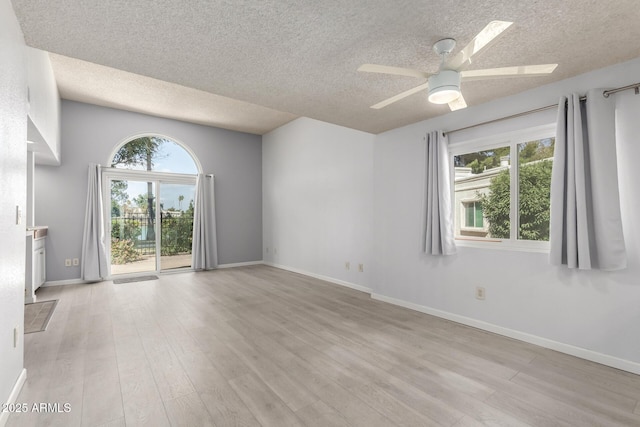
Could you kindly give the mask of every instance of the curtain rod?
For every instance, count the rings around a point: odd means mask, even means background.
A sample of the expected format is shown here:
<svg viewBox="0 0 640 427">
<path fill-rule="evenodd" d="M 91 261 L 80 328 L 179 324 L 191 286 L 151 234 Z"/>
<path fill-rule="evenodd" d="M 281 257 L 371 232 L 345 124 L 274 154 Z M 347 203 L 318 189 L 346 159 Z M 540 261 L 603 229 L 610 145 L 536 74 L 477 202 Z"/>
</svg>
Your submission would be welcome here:
<svg viewBox="0 0 640 427">
<path fill-rule="evenodd" d="M 448 134 L 476 127 L 501 121 L 515 118 L 539 112 L 547 110 L 554 108 L 557 108 L 558 104 L 554 104 L 518 113 L 504 117 L 491 120 L 475 124 L 445 132 L 445 134 Z M 603 91 L 603 95 L 606 99 L 612 94 L 630 89 L 634 89 L 636 94 L 640 94 L 640 83 L 636 83 L 631 85 Z M 580 99 L 581 101 L 586 100 L 586 96 L 582 96 Z"/>
</svg>

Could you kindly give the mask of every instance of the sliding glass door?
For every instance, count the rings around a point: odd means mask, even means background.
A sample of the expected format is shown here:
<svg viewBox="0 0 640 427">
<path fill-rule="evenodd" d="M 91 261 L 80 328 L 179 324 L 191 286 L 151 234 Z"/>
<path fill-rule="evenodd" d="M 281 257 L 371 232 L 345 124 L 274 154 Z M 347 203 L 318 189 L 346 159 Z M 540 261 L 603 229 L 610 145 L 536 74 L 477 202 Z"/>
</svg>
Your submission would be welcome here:
<svg viewBox="0 0 640 427">
<path fill-rule="evenodd" d="M 158 266 L 156 254 L 157 247 L 156 228 L 156 182 L 150 181 L 123 180 L 110 180 L 110 232 L 111 274 L 126 274 L 131 273 L 154 272 L 158 270 Z"/>
<path fill-rule="evenodd" d="M 143 274 L 191 267 L 191 255 L 195 193 L 195 176 L 180 176 L 157 173 L 109 170 L 105 175 L 105 209 L 109 208 L 107 229 L 110 235 L 109 250 L 112 275 Z M 149 179 L 140 179 L 146 175 Z"/>
<path fill-rule="evenodd" d="M 161 232 L 160 241 L 160 269 L 165 270 L 171 270 L 181 268 L 189 268 L 191 264 L 195 191 L 195 184 L 171 183 L 160 182 L 160 228 Z"/>
</svg>

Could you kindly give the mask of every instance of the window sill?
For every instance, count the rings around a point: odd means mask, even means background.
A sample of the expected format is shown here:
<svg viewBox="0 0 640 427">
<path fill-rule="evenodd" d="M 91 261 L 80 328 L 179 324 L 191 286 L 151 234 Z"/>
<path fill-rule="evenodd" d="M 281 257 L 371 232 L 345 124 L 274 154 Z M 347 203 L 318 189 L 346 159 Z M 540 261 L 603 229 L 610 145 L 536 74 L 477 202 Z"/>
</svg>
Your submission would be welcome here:
<svg viewBox="0 0 640 427">
<path fill-rule="evenodd" d="M 480 227 L 463 226 L 460 229 L 461 232 L 482 233 L 488 233 L 488 228 Z M 464 239 L 468 237 L 469 236 L 460 236 L 460 238 Z"/>
<path fill-rule="evenodd" d="M 494 250 L 501 250 L 522 252 L 545 253 L 549 253 L 549 242 L 522 241 L 514 242 L 508 240 L 492 239 L 476 239 L 465 237 L 456 237 L 455 242 L 458 247 L 467 247 Z"/>
</svg>

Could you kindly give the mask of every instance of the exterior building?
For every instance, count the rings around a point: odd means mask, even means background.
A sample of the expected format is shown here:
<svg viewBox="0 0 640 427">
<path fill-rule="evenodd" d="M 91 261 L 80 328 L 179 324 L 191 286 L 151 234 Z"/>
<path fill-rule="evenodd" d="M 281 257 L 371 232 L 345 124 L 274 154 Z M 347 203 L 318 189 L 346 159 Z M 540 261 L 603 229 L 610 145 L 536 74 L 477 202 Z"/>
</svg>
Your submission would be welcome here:
<svg viewBox="0 0 640 427">
<path fill-rule="evenodd" d="M 480 199 L 481 195 L 488 194 L 490 184 L 492 179 L 501 172 L 510 168 L 508 156 L 501 158 L 500 166 L 490 169 L 485 170 L 477 174 L 472 173 L 472 169 L 468 167 L 456 167 L 454 181 L 454 199 L 455 233 L 456 237 L 466 237 L 479 238 L 488 237 L 489 224 L 487 220 L 484 216 Z"/>
</svg>

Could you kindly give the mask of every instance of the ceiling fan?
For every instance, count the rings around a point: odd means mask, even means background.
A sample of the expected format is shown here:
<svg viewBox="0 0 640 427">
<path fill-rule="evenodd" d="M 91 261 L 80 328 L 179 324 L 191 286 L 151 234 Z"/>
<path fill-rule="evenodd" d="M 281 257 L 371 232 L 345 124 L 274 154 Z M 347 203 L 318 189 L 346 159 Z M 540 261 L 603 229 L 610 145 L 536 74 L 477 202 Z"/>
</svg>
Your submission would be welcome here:
<svg viewBox="0 0 640 427">
<path fill-rule="evenodd" d="M 437 73 L 429 73 L 418 70 L 371 64 L 363 64 L 357 71 L 407 76 L 421 78 L 428 78 L 427 82 L 371 106 L 374 109 L 380 109 L 423 90 L 428 90 L 428 99 L 431 103 L 440 104 L 448 104 L 452 111 L 468 107 L 461 92 L 460 86 L 461 82 L 503 78 L 542 76 L 552 73 L 558 64 L 529 65 L 477 70 L 464 70 L 470 64 L 473 57 L 491 45 L 512 23 L 504 21 L 492 21 L 466 46 L 453 57 L 448 57 L 455 47 L 456 41 L 451 38 L 445 38 L 435 43 L 433 48 L 436 53 L 441 56 L 441 64 Z"/>
</svg>

